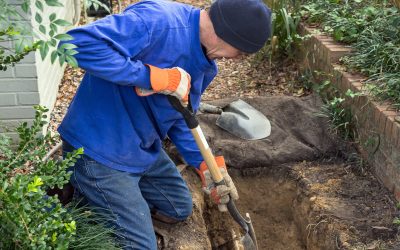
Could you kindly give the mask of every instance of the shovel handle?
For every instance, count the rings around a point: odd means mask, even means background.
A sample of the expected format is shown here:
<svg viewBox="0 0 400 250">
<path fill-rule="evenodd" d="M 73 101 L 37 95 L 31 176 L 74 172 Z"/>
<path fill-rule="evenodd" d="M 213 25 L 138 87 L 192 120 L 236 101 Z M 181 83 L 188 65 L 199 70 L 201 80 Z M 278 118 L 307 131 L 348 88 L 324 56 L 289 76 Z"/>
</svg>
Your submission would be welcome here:
<svg viewBox="0 0 400 250">
<path fill-rule="evenodd" d="M 191 132 L 199 148 L 201 153 L 215 183 L 218 184 L 222 182 L 223 181 L 223 177 L 220 171 L 213 154 L 209 146 L 201 129 L 199 125 L 193 129 L 191 129 Z"/>
<path fill-rule="evenodd" d="M 184 119 L 194 138 L 196 143 L 200 150 L 202 156 L 211 174 L 213 181 L 217 184 L 223 184 L 224 179 L 215 160 L 214 156 L 211 150 L 195 116 L 188 108 L 185 108 L 177 98 L 173 96 L 167 95 L 168 100 L 173 107 L 179 112 L 181 113 Z"/>
</svg>

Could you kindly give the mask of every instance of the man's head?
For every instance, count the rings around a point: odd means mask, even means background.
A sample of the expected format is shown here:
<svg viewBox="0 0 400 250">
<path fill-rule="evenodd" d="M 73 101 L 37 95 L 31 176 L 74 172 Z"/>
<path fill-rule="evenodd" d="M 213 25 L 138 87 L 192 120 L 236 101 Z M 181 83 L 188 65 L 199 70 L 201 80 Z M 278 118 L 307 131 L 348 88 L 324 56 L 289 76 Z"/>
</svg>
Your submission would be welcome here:
<svg viewBox="0 0 400 250">
<path fill-rule="evenodd" d="M 222 40 L 236 49 L 243 53 L 254 53 L 260 50 L 268 39 L 271 34 L 271 12 L 267 6 L 260 0 L 216 0 L 211 6 L 209 13 L 210 18 L 216 34 Z"/>
</svg>

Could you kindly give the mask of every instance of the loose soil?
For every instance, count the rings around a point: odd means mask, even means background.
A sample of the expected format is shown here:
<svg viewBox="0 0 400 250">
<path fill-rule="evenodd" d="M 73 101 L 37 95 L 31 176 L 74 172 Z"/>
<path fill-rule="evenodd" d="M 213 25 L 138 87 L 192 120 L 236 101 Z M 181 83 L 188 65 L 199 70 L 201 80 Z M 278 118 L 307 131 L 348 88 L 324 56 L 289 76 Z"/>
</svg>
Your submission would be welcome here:
<svg viewBox="0 0 400 250">
<path fill-rule="evenodd" d="M 230 172 L 238 189 L 240 198 L 236 203 L 242 214 L 249 212 L 258 237 L 259 249 L 399 249 L 398 228 L 391 222 L 399 215 L 393 198 L 368 171 L 353 146 L 343 142 L 331 133 L 327 121 L 317 115 L 323 102 L 308 91 L 299 81 L 299 75 L 296 64 L 288 62 L 281 62 L 277 65 L 261 59 L 259 55 L 253 55 L 242 61 L 218 60 L 219 74 L 203 95 L 203 101 L 223 105 L 239 97 L 248 102 L 267 116 L 272 123 L 272 133 L 268 139 L 256 141 L 246 141 L 238 139 L 215 126 L 216 115 L 199 114 L 199 120 L 211 147 L 217 155 L 224 155 Z M 159 249 L 233 249 L 235 240 L 242 233 L 228 213 L 221 213 L 202 192 L 200 182 L 195 172 L 191 168 L 181 167 L 182 174 L 192 192 L 194 205 L 193 214 L 188 220 L 173 226 L 154 223 L 158 237 Z M 55 131 L 62 119 L 83 75 L 83 70 L 67 67 L 51 118 L 49 130 Z M 182 162 L 174 147 L 167 142 L 166 147 L 172 158 L 178 163 Z M 208 4 L 204 1 L 194 0 L 183 0 L 200 8 Z M 124 8 L 131 2 L 122 0 Z"/>
</svg>

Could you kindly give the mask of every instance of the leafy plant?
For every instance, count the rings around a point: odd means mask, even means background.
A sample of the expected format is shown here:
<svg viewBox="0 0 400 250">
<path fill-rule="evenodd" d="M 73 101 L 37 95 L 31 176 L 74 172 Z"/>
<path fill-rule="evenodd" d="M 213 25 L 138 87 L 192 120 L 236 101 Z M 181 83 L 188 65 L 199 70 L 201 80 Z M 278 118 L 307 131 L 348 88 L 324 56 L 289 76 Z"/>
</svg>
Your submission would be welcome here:
<svg viewBox="0 0 400 250">
<path fill-rule="evenodd" d="M 303 37 L 299 35 L 297 31 L 300 20 L 300 16 L 293 13 L 289 13 L 286 8 L 281 8 L 274 11 L 272 18 L 272 30 L 273 38 L 272 40 L 273 42 L 275 37 L 276 41 L 272 43 L 272 50 L 278 51 L 278 53 L 283 54 L 290 57 L 293 57 L 294 45 L 298 43 L 303 40 Z"/>
<path fill-rule="evenodd" d="M 341 42 L 350 43 L 354 50 L 352 55 L 342 58 L 342 62 L 352 69 L 359 71 L 368 77 L 367 84 L 368 82 L 372 94 L 383 100 L 390 100 L 396 108 L 400 108 L 400 31 L 398 27 L 400 26 L 400 15 L 399 10 L 391 5 L 390 1 L 362 0 L 349 1 L 343 0 L 309 0 L 302 8 L 301 13 L 303 17 L 309 23 L 319 23 L 322 30 L 332 35 L 334 39 Z"/>
<path fill-rule="evenodd" d="M 47 109 L 36 105 L 36 111 L 35 120 L 30 128 L 25 122 L 17 129 L 20 141 L 16 149 L 12 151 L 11 141 L 3 136 L 0 145 L 0 181 L 1 185 L 0 192 L 0 230 L 2 237 L 0 244 L 0 249 L 34 249 L 38 248 L 45 249 L 49 248 L 66 249 L 70 240 L 76 232 L 76 223 L 66 209 L 62 206 L 57 197 L 50 197 L 46 195 L 46 190 L 56 186 L 60 188 L 68 182 L 70 174 L 67 170 L 83 151 L 79 150 L 69 155 L 66 160 L 60 162 L 52 160 L 44 161 L 42 160 L 54 141 L 50 135 L 38 136 L 45 122 L 43 120 L 46 116 Z"/>
<path fill-rule="evenodd" d="M 76 68 L 77 63 L 73 55 L 77 53 L 75 45 L 68 43 L 63 47 L 57 48 L 58 42 L 72 40 L 70 35 L 59 32 L 60 27 L 72 25 L 65 20 L 58 18 L 55 12 L 48 15 L 49 11 L 48 7 L 63 7 L 63 4 L 58 0 L 23 0 L 20 11 L 16 5 L 9 4 L 7 0 L 0 0 L 0 42 L 12 42 L 13 46 L 8 46 L 0 45 L 0 70 L 7 70 L 7 66 L 13 66 L 22 59 L 29 53 L 33 51 L 39 50 L 42 60 L 49 54 L 50 50 L 54 50 L 51 54 L 51 62 L 53 63 L 58 57 L 60 65 L 67 62 Z M 34 25 L 30 24 L 30 20 L 25 20 L 24 16 L 31 13 L 34 18 Z M 31 4 L 34 4 L 35 8 L 30 11 Z M 31 40 L 33 36 L 35 41 Z"/>
<path fill-rule="evenodd" d="M 350 140 L 355 138 L 355 129 L 354 124 L 352 120 L 352 113 L 350 109 L 346 103 L 346 97 L 352 99 L 359 95 L 359 93 L 354 93 L 350 89 L 346 92 L 344 97 L 340 96 L 335 96 L 329 100 L 326 100 L 321 109 L 321 112 L 317 114 L 321 117 L 325 117 L 329 119 L 331 126 L 330 126 L 333 132 L 340 135 L 346 140 Z"/>
<path fill-rule="evenodd" d="M 299 8 L 301 1 L 287 0 L 263 0 L 272 9 L 272 26 L 271 37 L 268 43 L 257 53 L 254 59 L 255 64 L 259 63 L 268 57 L 271 63 L 272 58 L 277 58 L 281 59 L 283 57 L 293 59 L 295 46 L 301 41 L 307 37 L 300 36 L 297 30 L 300 22 Z"/>
<path fill-rule="evenodd" d="M 374 19 L 379 13 L 379 9 L 371 5 L 364 7 L 361 5 L 362 1 L 341 1 L 319 0 L 315 0 L 302 6 L 301 13 L 308 23 L 316 23 L 321 24 L 322 30 L 332 35 L 334 39 L 341 42 L 350 43 L 357 41 L 358 34 L 368 26 L 370 21 Z"/>
<path fill-rule="evenodd" d="M 382 16 L 371 22 L 371 25 L 359 34 L 358 41 L 354 44 L 355 52 L 351 57 L 344 58 L 343 62 L 363 73 L 369 76 L 367 83 L 371 83 L 371 92 L 381 99 L 392 101 L 396 107 L 400 109 L 400 31 L 398 28 L 400 25 L 400 16 L 397 9 L 392 8 L 387 10 Z"/>
<path fill-rule="evenodd" d="M 86 208 L 78 208 L 73 206 L 63 207 L 57 196 L 48 196 L 46 191 L 55 187 L 62 188 L 69 180 L 71 174 L 68 169 L 84 151 L 79 149 L 71 153 L 62 161 L 46 158 L 47 153 L 54 143 L 56 139 L 49 134 L 41 135 L 42 128 L 45 123 L 47 109 L 40 106 L 35 106 L 36 112 L 35 119 L 30 127 L 25 122 L 18 127 L 19 141 L 18 145 L 13 146 L 11 140 L 3 135 L 0 136 L 0 230 L 1 237 L 0 249 L 118 249 L 113 240 L 113 229 L 104 227 L 108 220 L 104 217 L 99 216 Z"/>
</svg>

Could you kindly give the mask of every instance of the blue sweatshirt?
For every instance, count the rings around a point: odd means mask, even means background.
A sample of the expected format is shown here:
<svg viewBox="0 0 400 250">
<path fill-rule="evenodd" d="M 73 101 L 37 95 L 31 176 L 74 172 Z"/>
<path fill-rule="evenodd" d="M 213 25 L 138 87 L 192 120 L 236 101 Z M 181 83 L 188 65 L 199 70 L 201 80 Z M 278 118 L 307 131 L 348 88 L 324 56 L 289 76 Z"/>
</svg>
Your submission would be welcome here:
<svg viewBox="0 0 400 250">
<path fill-rule="evenodd" d="M 85 75 L 63 121 L 58 129 L 62 138 L 76 148 L 83 147 L 86 155 L 101 163 L 115 169 L 135 173 L 143 172 L 156 160 L 161 149 L 161 141 L 168 136 L 173 142 L 188 164 L 197 167 L 203 160 L 199 150 L 181 115 L 169 103 L 165 95 L 155 94 L 143 98 L 136 94 L 134 86 L 150 89 L 149 70 L 144 64 L 149 64 L 162 68 L 181 67 L 191 75 L 192 84 L 190 92 L 191 104 L 197 111 L 201 95 L 216 75 L 217 69 L 215 62 L 207 59 L 200 44 L 199 29 L 200 10 L 190 6 L 174 2 L 158 0 L 140 2 L 129 7 L 122 14 L 112 15 L 87 25 L 72 30 L 68 32 L 75 39 L 67 42 L 77 45 L 78 54 L 74 55 L 80 67 L 86 70 Z"/>
</svg>

